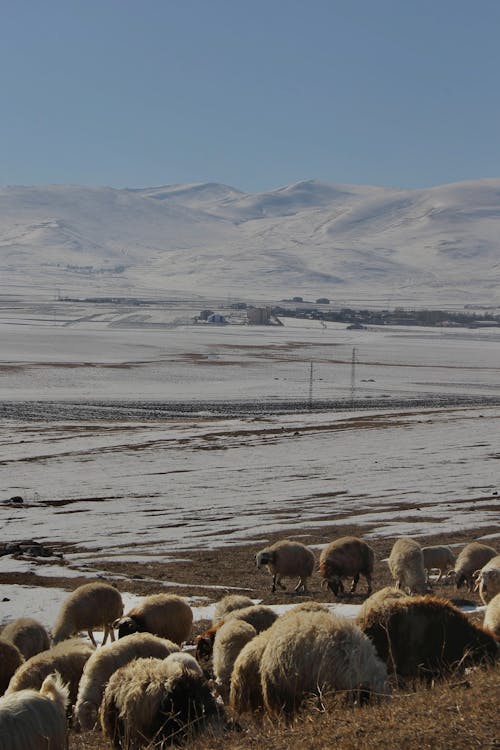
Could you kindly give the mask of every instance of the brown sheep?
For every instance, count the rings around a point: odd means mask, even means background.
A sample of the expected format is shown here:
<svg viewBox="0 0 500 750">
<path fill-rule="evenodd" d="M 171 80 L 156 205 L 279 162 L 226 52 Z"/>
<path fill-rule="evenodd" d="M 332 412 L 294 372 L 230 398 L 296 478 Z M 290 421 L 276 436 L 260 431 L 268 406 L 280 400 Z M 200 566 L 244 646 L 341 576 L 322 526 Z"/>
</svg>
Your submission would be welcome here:
<svg viewBox="0 0 500 750">
<path fill-rule="evenodd" d="M 180 645 L 190 637 L 193 619 L 193 613 L 191 608 L 184 599 L 174 594 L 161 593 L 146 597 L 123 617 L 115 622 L 114 626 L 118 628 L 118 638 L 137 632 L 148 632 L 152 634 L 169 640 Z"/>
<path fill-rule="evenodd" d="M 0 695 L 4 694 L 12 677 L 18 668 L 20 667 L 24 660 L 22 655 L 18 648 L 13 643 L 0 637 Z"/>
<path fill-rule="evenodd" d="M 47 631 L 43 625 L 36 620 L 31 618 L 19 618 L 7 624 L 3 629 L 1 633 L 2 638 L 11 642 L 19 649 L 25 659 L 28 659 L 37 654 L 50 648 L 50 640 Z"/>
<path fill-rule="evenodd" d="M 344 592 L 344 586 L 341 578 L 351 577 L 353 578 L 350 590 L 351 594 L 355 592 L 361 573 L 366 578 L 369 595 L 372 589 L 372 577 L 375 560 L 374 550 L 364 541 L 356 537 L 346 536 L 333 541 L 322 550 L 319 562 L 319 568 L 323 581 L 322 586 L 326 585 L 336 596 Z"/>
<path fill-rule="evenodd" d="M 271 589 L 274 594 L 277 586 L 286 591 L 286 587 L 281 582 L 282 577 L 298 577 L 299 581 L 295 587 L 295 591 L 307 591 L 307 580 L 313 573 L 315 562 L 314 554 L 311 550 L 301 543 L 288 540 L 281 540 L 268 547 L 256 554 L 255 558 L 257 569 L 266 566 L 273 577 L 273 581 Z"/>
<path fill-rule="evenodd" d="M 104 635 L 102 643 L 104 645 L 109 634 L 111 641 L 115 640 L 112 623 L 123 614 L 123 603 L 119 591 L 109 584 L 102 582 L 94 582 L 80 586 L 74 590 L 62 604 L 52 632 L 53 643 L 56 644 L 80 632 L 85 630 L 94 646 L 97 645 L 93 635 L 93 627 L 104 626 Z"/>
<path fill-rule="evenodd" d="M 363 618 L 358 617 L 357 623 L 373 642 L 380 657 L 386 662 L 388 669 L 403 677 L 431 679 L 442 676 L 458 668 L 477 663 L 496 660 L 498 653 L 498 648 L 494 637 L 479 626 L 474 625 L 465 615 L 447 600 L 431 596 L 414 596 L 386 600 L 368 610 Z"/>
<path fill-rule="evenodd" d="M 469 591 L 473 591 L 474 582 L 473 577 L 475 572 L 480 569 L 498 554 L 495 549 L 487 545 L 475 541 L 466 545 L 457 558 L 455 565 L 455 584 L 457 589 L 460 589 L 462 585 L 466 584 Z"/>
</svg>

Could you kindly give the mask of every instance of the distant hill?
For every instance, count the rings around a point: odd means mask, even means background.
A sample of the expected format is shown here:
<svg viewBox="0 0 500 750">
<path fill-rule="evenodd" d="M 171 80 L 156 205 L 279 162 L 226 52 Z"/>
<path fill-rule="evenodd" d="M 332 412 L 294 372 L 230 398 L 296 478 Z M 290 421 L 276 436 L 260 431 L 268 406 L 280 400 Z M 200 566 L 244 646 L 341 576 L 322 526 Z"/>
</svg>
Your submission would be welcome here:
<svg viewBox="0 0 500 750">
<path fill-rule="evenodd" d="M 485 179 L 416 190 L 325 183 L 312 180 L 257 194 L 247 194 L 229 186 L 213 183 L 178 185 L 139 189 L 120 189 L 73 186 L 19 186 L 0 188 L 0 292 L 20 294 L 38 291 L 88 294 L 141 295 L 188 294 L 273 299 L 295 296 L 365 302 L 386 300 L 387 304 L 500 304 L 500 179 Z"/>
</svg>

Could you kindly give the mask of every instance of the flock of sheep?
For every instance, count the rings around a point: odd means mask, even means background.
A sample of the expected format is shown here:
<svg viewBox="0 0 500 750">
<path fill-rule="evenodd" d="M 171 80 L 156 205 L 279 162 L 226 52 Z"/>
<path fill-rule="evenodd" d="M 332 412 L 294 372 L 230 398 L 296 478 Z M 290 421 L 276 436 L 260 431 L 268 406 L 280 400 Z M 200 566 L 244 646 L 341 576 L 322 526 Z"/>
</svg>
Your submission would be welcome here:
<svg viewBox="0 0 500 750">
<path fill-rule="evenodd" d="M 5 626 L 0 638 L 0 750 L 66 750 L 68 725 L 84 732 L 98 726 L 117 750 L 135 750 L 155 742 L 155 748 L 178 743 L 207 727 L 228 727 L 227 705 L 235 716 L 257 711 L 273 716 L 292 717 L 308 697 L 339 691 L 359 701 L 387 696 L 395 685 L 409 679 L 433 679 L 469 665 L 497 661 L 500 650 L 500 557 L 493 548 L 475 541 L 465 546 L 456 559 L 450 547 L 423 547 L 410 538 L 397 539 L 387 560 L 395 585 L 371 594 L 375 555 L 368 543 L 355 537 L 341 537 L 322 549 L 318 566 L 324 584 L 336 596 L 343 594 L 345 579 L 352 579 L 350 591 L 355 591 L 361 574 L 366 579 L 369 595 L 355 621 L 335 615 L 322 603 L 306 600 L 279 617 L 272 609 L 241 595 L 228 595 L 217 603 L 211 628 L 195 639 L 195 655 L 181 648 L 192 636 L 193 612 L 185 600 L 171 593 L 149 596 L 124 616 L 120 592 L 104 581 L 79 586 L 64 602 L 52 630 L 52 640 L 42 624 L 26 617 Z M 316 564 L 313 552 L 298 541 L 281 540 L 256 554 L 257 567 L 266 566 L 273 577 L 272 591 L 281 586 L 283 577 L 297 578 L 296 591 L 305 591 Z M 456 586 L 475 587 L 487 607 L 483 627 L 475 624 L 448 600 L 430 595 L 429 570 L 439 570 L 439 577 L 454 575 Z M 93 633 L 94 628 L 104 629 L 102 645 L 97 648 Z M 77 636 L 85 630 L 91 642 Z"/>
</svg>

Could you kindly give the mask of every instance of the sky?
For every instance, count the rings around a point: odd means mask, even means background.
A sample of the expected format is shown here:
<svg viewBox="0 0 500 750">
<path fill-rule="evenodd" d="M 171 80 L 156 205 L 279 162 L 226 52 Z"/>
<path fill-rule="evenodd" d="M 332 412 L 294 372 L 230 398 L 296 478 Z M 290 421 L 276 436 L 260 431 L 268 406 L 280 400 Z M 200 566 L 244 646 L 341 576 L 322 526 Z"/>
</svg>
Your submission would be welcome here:
<svg viewBox="0 0 500 750">
<path fill-rule="evenodd" d="M 209 181 L 225 183 L 249 192 L 258 192 L 305 179 L 402 187 L 422 187 L 476 178 L 500 176 L 500 43 L 500 2 L 492 0 L 199 0 L 3 0 L 1 6 L 0 51 L 1 114 L 0 121 L 0 185 L 65 183 L 130 187 Z"/>
</svg>

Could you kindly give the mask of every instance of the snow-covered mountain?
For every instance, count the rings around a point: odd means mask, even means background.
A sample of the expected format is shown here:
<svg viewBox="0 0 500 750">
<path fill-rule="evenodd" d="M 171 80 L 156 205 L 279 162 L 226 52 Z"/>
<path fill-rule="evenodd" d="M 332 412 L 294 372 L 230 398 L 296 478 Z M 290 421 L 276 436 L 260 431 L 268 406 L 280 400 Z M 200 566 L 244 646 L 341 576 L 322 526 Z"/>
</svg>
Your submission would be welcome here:
<svg viewBox="0 0 500 750">
<path fill-rule="evenodd" d="M 500 304 L 500 179 L 485 179 L 416 190 L 305 181 L 260 194 L 247 194 L 229 186 L 213 183 L 174 185 L 141 189 L 120 189 L 73 186 L 6 187 L 0 190 L 0 293 L 36 291 L 89 294 L 140 295 L 197 294 L 262 299 L 278 299 L 298 295 L 308 299 L 323 297 L 340 300 L 404 302 L 419 304 Z"/>
</svg>

